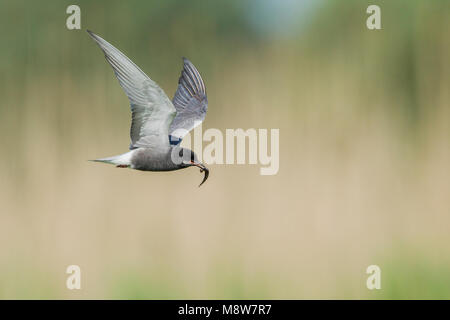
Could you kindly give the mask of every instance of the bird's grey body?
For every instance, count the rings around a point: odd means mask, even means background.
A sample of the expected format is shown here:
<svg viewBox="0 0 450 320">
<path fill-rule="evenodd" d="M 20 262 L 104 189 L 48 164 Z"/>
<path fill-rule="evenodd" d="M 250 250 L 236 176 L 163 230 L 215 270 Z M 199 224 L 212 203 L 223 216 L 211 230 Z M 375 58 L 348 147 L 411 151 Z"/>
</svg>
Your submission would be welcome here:
<svg viewBox="0 0 450 320">
<path fill-rule="evenodd" d="M 151 148 L 136 148 L 124 154 L 111 157 L 93 160 L 93 161 L 113 164 L 119 167 L 126 167 L 137 170 L 146 171 L 171 171 L 185 168 L 171 160 L 172 153 L 177 147 L 169 147 L 165 150 L 155 150 Z"/>
<path fill-rule="evenodd" d="M 171 158 L 172 154 L 172 149 L 175 147 L 170 147 L 167 151 L 163 152 L 154 152 L 154 150 L 147 148 L 140 148 L 135 151 L 131 158 L 131 168 L 138 170 L 147 171 L 170 171 L 177 170 L 183 168 L 178 164 L 174 163 Z"/>
<path fill-rule="evenodd" d="M 205 176 L 202 183 L 208 178 L 209 171 L 203 164 L 199 162 L 194 152 L 188 149 L 179 147 L 178 144 L 187 133 L 204 120 L 207 109 L 207 99 L 205 85 L 198 71 L 189 60 L 183 58 L 184 63 L 177 90 L 172 102 L 160 87 L 129 59 L 121 52 L 102 38 L 89 31 L 88 32 L 104 52 L 106 59 L 112 67 L 116 76 L 129 99 L 132 113 L 132 122 L 130 132 L 131 141 L 129 152 L 116 156 L 94 160 L 95 161 L 113 164 L 119 167 L 125 167 L 145 171 L 171 171 L 193 166 L 199 167 L 201 172 L 205 171 Z"/>
</svg>

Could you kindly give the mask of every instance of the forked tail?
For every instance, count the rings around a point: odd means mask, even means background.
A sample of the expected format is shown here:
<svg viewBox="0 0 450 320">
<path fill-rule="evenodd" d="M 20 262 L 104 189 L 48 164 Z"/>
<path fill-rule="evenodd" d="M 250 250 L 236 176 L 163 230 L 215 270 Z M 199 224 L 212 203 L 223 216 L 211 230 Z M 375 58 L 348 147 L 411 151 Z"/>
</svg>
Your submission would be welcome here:
<svg viewBox="0 0 450 320">
<path fill-rule="evenodd" d="M 131 166 L 131 161 L 132 155 L 135 150 L 130 151 L 124 154 L 114 156 L 105 158 L 90 160 L 89 161 L 106 163 L 111 164 L 118 166 Z"/>
</svg>

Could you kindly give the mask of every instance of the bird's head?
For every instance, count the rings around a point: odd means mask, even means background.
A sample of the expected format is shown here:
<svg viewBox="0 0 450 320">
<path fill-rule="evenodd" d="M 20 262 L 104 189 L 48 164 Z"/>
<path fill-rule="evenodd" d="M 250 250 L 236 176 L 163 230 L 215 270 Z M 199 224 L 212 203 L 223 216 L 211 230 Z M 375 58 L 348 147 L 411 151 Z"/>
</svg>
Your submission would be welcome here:
<svg viewBox="0 0 450 320">
<path fill-rule="evenodd" d="M 200 185 L 198 186 L 201 186 L 208 178 L 209 174 L 209 170 L 204 164 L 199 161 L 197 156 L 194 151 L 191 150 L 186 148 L 179 148 L 178 151 L 178 155 L 180 159 L 182 159 L 181 163 L 180 165 L 184 168 L 194 166 L 200 168 L 200 172 L 205 172 L 204 178 Z"/>
</svg>

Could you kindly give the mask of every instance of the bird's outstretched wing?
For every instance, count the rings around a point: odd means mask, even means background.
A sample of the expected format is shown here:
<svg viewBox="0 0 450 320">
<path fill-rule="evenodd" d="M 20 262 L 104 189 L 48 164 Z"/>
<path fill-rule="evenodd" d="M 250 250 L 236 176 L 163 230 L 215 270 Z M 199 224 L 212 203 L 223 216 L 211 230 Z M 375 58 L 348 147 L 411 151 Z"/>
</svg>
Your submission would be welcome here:
<svg viewBox="0 0 450 320">
<path fill-rule="evenodd" d="M 132 122 L 130 132 L 131 140 L 130 149 L 134 149 L 140 147 L 156 147 L 169 146 L 169 127 L 177 111 L 170 100 L 161 88 L 153 81 L 137 66 L 121 52 L 109 43 L 97 35 L 88 30 L 88 32 L 104 52 L 106 59 L 112 67 L 117 78 L 121 86 L 129 98 L 132 112 Z"/>
<path fill-rule="evenodd" d="M 202 78 L 200 74 L 193 64 L 188 59 L 183 58 L 184 63 L 177 90 L 173 99 L 173 103 L 177 111 L 177 114 L 170 127 L 170 143 L 175 145 L 181 142 L 181 139 L 191 130 L 202 122 L 206 115 L 208 102 L 207 100 L 206 89 Z"/>
</svg>

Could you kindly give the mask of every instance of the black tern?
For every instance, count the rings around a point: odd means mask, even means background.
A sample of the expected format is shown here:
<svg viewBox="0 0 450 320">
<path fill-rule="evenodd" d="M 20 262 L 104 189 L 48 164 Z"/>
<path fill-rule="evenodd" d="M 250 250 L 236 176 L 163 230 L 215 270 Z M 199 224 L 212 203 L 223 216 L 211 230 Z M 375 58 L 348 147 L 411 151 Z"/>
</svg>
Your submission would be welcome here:
<svg viewBox="0 0 450 320">
<path fill-rule="evenodd" d="M 120 168 L 128 168 L 145 171 L 169 171 L 181 169 L 193 166 L 200 168 L 200 172 L 204 172 L 204 177 L 199 187 L 206 181 L 209 175 L 209 170 L 203 163 L 199 162 L 196 154 L 192 150 L 178 146 L 182 139 L 187 133 L 202 122 L 206 115 L 208 102 L 204 83 L 200 74 L 193 64 L 187 59 L 183 57 L 183 67 L 176 92 L 172 101 L 167 96 L 161 88 L 152 80 L 136 65 L 120 51 L 99 36 L 88 30 L 86 30 L 104 52 L 106 59 L 113 69 L 118 81 L 128 97 L 131 105 L 132 119 L 130 132 L 131 142 L 129 147 L 130 151 L 120 155 L 99 159 L 93 161 L 108 163 Z"/>
</svg>

